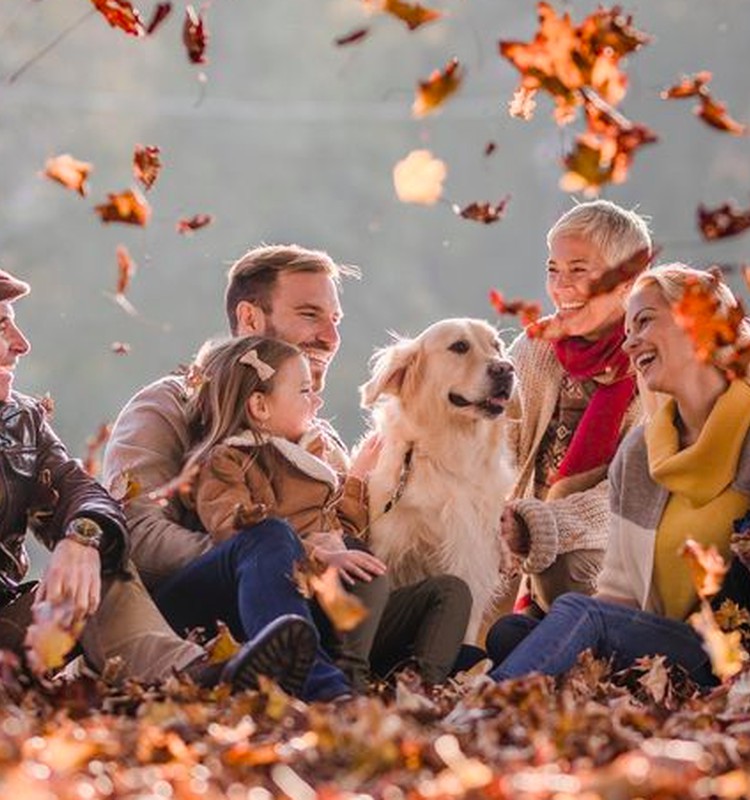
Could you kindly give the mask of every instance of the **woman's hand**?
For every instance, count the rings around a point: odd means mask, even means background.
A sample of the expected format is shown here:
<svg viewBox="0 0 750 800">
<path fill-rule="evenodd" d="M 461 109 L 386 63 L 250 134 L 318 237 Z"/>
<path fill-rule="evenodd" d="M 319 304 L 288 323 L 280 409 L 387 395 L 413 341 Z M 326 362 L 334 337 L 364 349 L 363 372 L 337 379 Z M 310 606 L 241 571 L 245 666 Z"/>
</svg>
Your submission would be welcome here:
<svg viewBox="0 0 750 800">
<path fill-rule="evenodd" d="M 352 460 L 349 472 L 350 475 L 363 481 L 365 481 L 376 465 L 383 446 L 382 438 L 376 432 L 371 432 L 368 436 L 361 441 L 356 447 L 354 456 Z"/>
<path fill-rule="evenodd" d="M 508 546 L 513 555 L 523 558 L 527 557 L 531 550 L 531 537 L 528 528 L 521 518 L 516 514 L 512 503 L 508 503 L 504 509 L 501 517 L 500 532 L 502 538 Z"/>
<path fill-rule="evenodd" d="M 95 612 L 99 605 L 101 593 L 101 563 L 98 550 L 94 547 L 82 544 L 71 539 L 63 539 L 59 541 L 52 552 L 51 558 L 36 593 L 35 604 L 47 601 L 55 605 L 66 600 L 72 604 L 74 612 L 74 620 L 85 620 Z"/>
<path fill-rule="evenodd" d="M 312 556 L 323 563 L 336 568 L 344 581 L 350 585 L 354 584 L 357 580 L 369 582 L 375 577 L 385 574 L 387 569 L 385 564 L 372 554 L 361 550 L 348 550 L 344 547 L 340 548 L 331 547 L 324 545 L 317 545 L 312 552 Z"/>
</svg>

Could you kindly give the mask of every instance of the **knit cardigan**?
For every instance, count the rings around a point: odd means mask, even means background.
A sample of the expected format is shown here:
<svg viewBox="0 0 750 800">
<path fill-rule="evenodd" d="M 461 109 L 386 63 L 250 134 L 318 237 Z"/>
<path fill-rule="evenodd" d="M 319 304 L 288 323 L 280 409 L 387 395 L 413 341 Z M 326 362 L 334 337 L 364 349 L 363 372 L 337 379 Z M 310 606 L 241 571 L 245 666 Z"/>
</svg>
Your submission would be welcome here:
<svg viewBox="0 0 750 800">
<path fill-rule="evenodd" d="M 558 404 L 564 372 L 549 341 L 533 339 L 522 333 L 511 345 L 510 352 L 515 368 L 519 386 L 507 409 L 510 445 L 518 470 L 518 477 L 511 498 L 516 500 L 515 510 L 529 529 L 531 550 L 520 566 L 527 573 L 540 573 L 549 567 L 560 554 L 581 550 L 602 550 L 606 548 L 609 531 L 609 506 L 606 473 L 601 481 L 592 487 L 557 498 L 544 501 L 534 497 L 537 458 L 542 441 Z M 622 426 L 622 436 L 642 420 L 641 403 L 636 395 L 625 415 Z"/>
<path fill-rule="evenodd" d="M 639 426 L 626 437 L 618 451 L 609 471 L 611 517 L 609 539 L 603 570 L 599 578 L 597 593 L 637 604 L 641 609 L 660 614 L 664 613 L 661 600 L 653 588 L 654 546 L 657 528 L 669 498 L 669 491 L 651 478 L 643 426 Z M 750 432 L 744 439 L 737 469 L 731 488 L 747 495 L 750 506 Z"/>
</svg>

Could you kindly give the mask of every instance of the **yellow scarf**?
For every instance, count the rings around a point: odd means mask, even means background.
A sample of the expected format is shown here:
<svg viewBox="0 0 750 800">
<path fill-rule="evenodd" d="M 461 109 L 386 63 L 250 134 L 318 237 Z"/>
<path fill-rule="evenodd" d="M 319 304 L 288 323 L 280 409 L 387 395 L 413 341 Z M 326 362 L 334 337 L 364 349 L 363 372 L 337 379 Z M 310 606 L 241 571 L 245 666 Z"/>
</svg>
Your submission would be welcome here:
<svg viewBox="0 0 750 800">
<path fill-rule="evenodd" d="M 677 553 L 686 539 L 691 538 L 706 546 L 713 544 L 726 559 L 729 555 L 729 544 L 733 521 L 747 511 L 750 501 L 747 495 L 731 488 L 737 469 L 743 443 L 750 426 L 750 384 L 736 379 L 716 402 L 696 442 L 687 448 L 679 450 L 679 436 L 675 424 L 676 404 L 672 399 L 659 409 L 647 426 L 645 436 L 651 477 L 671 493 L 656 531 L 653 580 L 666 616 L 683 620 L 693 609 L 697 601 L 687 564 Z"/>
</svg>

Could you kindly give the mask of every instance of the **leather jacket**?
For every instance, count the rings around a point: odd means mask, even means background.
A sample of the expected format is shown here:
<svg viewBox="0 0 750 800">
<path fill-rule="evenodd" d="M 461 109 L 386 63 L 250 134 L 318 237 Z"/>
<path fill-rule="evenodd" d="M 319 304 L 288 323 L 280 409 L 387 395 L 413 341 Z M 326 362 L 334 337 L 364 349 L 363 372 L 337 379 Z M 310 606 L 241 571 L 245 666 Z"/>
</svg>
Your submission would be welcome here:
<svg viewBox="0 0 750 800">
<path fill-rule="evenodd" d="M 123 513 L 120 507 L 95 480 L 84 471 L 79 462 L 71 457 L 46 420 L 43 406 L 32 398 L 13 392 L 8 400 L 0 403 L 0 588 L 11 595 L 27 573 L 29 564 L 24 542 L 27 530 L 32 530 L 50 551 L 64 535 L 67 525 L 76 517 L 87 517 L 97 522 L 104 529 L 100 551 L 103 574 L 121 573 L 127 556 L 127 537 Z"/>
</svg>

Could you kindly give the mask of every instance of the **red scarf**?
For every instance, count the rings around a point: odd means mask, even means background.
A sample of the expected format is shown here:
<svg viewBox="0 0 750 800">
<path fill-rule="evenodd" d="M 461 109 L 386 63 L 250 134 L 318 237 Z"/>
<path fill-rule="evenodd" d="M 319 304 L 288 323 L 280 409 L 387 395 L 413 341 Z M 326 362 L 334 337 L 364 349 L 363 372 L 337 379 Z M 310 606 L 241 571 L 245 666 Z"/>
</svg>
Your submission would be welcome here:
<svg viewBox="0 0 750 800">
<path fill-rule="evenodd" d="M 567 451 L 552 482 L 570 476 L 580 474 L 609 463 L 616 452 L 623 418 L 635 394 L 636 381 L 630 370 L 630 362 L 622 347 L 625 337 L 624 327 L 621 322 L 609 334 L 595 341 L 588 340 L 581 337 L 568 337 L 554 341 L 553 345 L 558 361 L 569 375 L 578 380 L 597 378 L 607 381 L 597 385 L 574 433 Z"/>
</svg>

